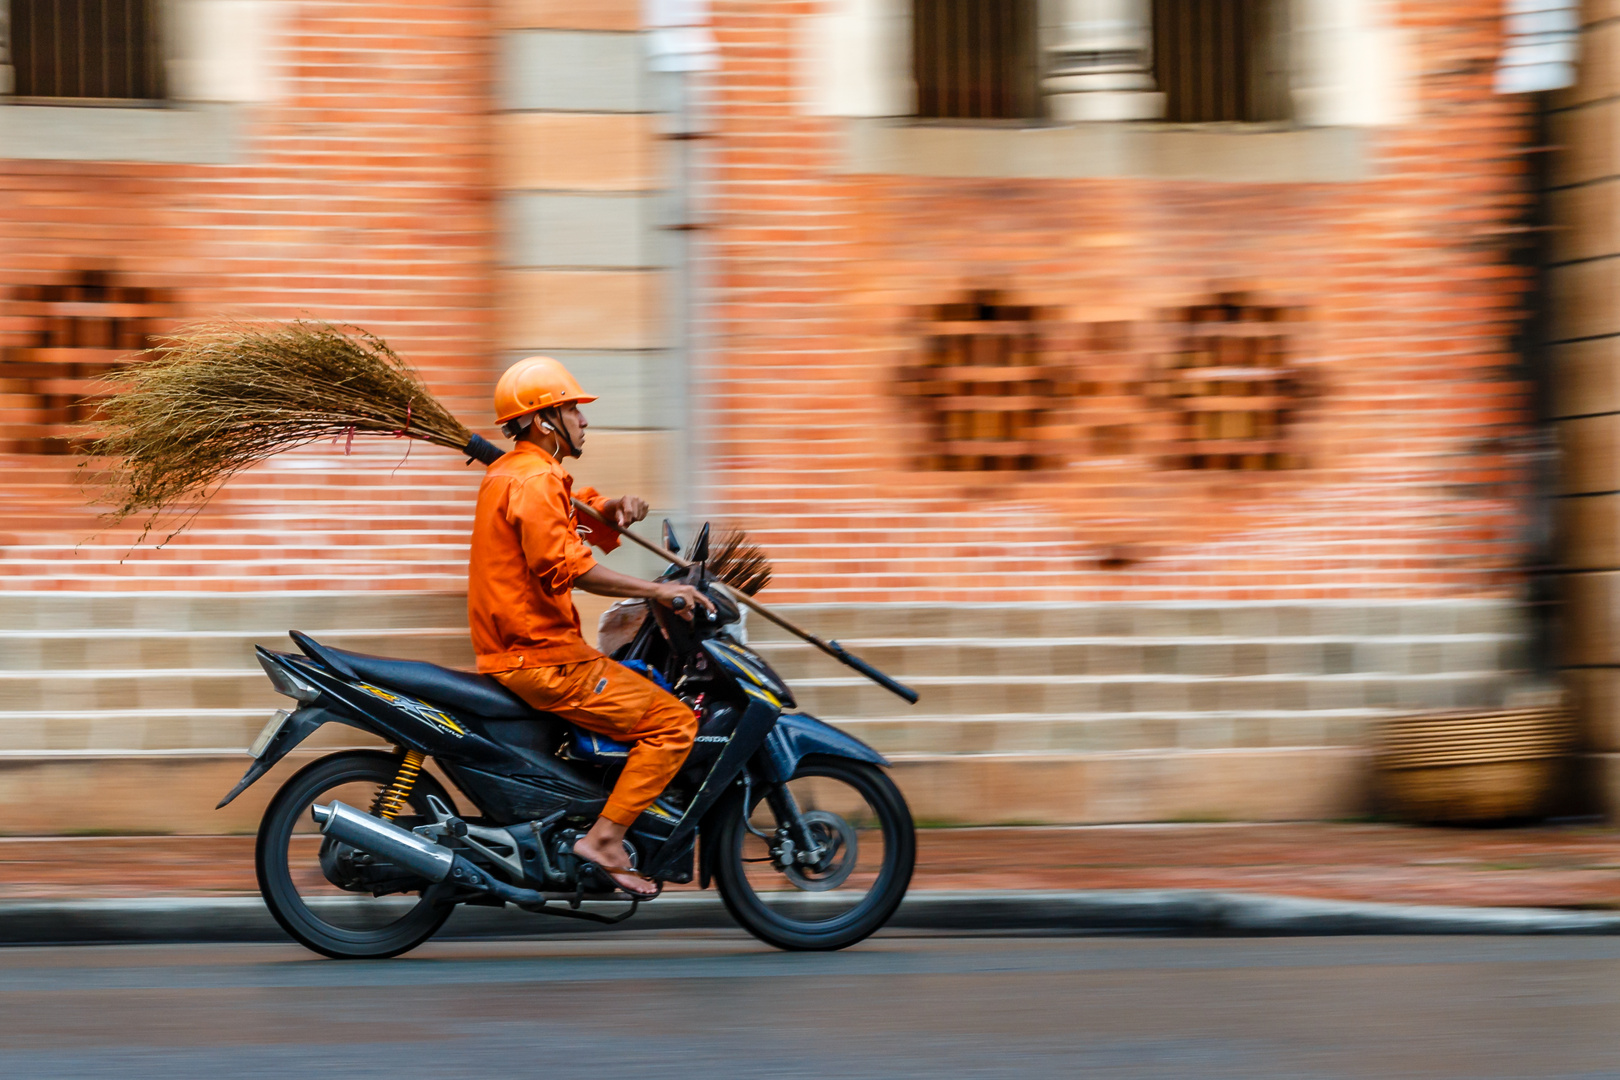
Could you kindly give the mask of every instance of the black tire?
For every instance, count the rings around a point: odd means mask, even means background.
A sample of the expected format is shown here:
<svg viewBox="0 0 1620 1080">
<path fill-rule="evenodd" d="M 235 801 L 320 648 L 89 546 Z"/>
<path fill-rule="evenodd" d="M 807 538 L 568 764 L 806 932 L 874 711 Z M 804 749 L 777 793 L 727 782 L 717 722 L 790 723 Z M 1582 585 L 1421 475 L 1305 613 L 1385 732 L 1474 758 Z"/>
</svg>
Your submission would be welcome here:
<svg viewBox="0 0 1620 1080">
<path fill-rule="evenodd" d="M 773 872 L 786 877 L 768 864 L 745 861 L 744 845 L 765 846 L 746 829 L 745 817 L 756 808 L 745 808 L 741 798 L 734 799 L 715 831 L 714 876 L 722 901 L 736 921 L 753 936 L 780 949 L 800 951 L 825 951 L 845 948 L 866 938 L 890 920 L 907 891 L 914 866 L 916 845 L 914 824 L 903 796 L 885 772 L 869 764 L 840 758 L 812 756 L 802 760 L 789 784 L 814 776 L 846 785 L 858 792 L 873 813 L 884 844 L 874 879 L 864 895 L 844 910 L 790 910 L 795 895 L 784 890 L 769 894 L 790 902 L 769 902 L 749 878 L 749 866 L 759 867 L 756 874 Z M 756 791 L 756 807 L 763 801 Z"/>
<path fill-rule="evenodd" d="M 377 751 L 352 751 L 332 755 L 311 763 L 286 782 L 268 806 L 259 830 L 255 860 L 260 891 L 272 915 L 291 937 L 312 950 L 336 959 L 376 959 L 399 955 L 430 939 L 450 916 L 454 905 L 434 903 L 421 897 L 399 917 L 381 925 L 358 928 L 334 924 L 310 907 L 297 885 L 289 855 L 295 828 L 311 823 L 310 806 L 325 793 L 350 783 L 382 788 L 393 781 L 400 757 Z M 441 784 L 424 771 L 417 780 L 409 802 L 412 814 L 427 815 L 426 797 L 431 794 L 453 807 Z M 384 918 L 391 908 L 365 894 L 353 894 L 356 904 L 375 903 Z"/>
</svg>

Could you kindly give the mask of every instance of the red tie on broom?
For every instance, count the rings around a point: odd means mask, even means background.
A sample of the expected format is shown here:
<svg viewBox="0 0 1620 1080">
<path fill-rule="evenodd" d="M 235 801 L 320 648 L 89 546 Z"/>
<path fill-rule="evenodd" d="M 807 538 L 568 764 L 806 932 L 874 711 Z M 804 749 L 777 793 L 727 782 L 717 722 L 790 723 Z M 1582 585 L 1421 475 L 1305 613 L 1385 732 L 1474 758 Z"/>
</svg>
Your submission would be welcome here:
<svg viewBox="0 0 1620 1080">
<path fill-rule="evenodd" d="M 488 465 L 505 452 L 463 425 L 429 392 L 417 372 L 376 335 L 317 322 L 297 321 L 289 323 L 212 322 L 191 326 L 164 338 L 143 360 L 106 377 L 94 420 L 88 472 L 102 485 L 112 524 L 144 513 L 148 531 L 165 512 L 197 512 L 225 480 L 274 454 L 325 438 L 342 439 L 347 450 L 357 434 L 413 439 L 445 447 Z M 751 598 L 771 578 L 766 556 L 739 532 L 722 539 L 708 567 L 742 604 L 913 703 L 918 695 L 831 642 L 821 640 Z M 691 565 L 575 501 L 582 513 L 679 566 Z"/>
</svg>

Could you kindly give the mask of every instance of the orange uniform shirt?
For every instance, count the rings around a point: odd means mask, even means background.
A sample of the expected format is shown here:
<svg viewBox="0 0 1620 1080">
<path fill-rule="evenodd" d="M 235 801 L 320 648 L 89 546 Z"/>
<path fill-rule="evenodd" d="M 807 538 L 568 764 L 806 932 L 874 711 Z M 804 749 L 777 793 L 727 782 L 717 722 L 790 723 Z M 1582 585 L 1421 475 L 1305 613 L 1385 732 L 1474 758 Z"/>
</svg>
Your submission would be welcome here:
<svg viewBox="0 0 1620 1080">
<path fill-rule="evenodd" d="M 572 584 L 595 565 L 572 506 L 572 478 L 551 455 L 525 440 L 487 469 L 480 488 L 471 543 L 468 604 L 472 639 L 479 672 L 503 672 L 525 667 L 553 666 L 590 660 L 603 655 L 584 641 L 579 616 L 571 597 Z M 606 552 L 617 546 L 618 537 L 599 525 L 591 533 L 591 541 Z M 595 509 L 601 509 L 608 500 L 589 487 L 579 489 L 578 498 Z"/>
</svg>

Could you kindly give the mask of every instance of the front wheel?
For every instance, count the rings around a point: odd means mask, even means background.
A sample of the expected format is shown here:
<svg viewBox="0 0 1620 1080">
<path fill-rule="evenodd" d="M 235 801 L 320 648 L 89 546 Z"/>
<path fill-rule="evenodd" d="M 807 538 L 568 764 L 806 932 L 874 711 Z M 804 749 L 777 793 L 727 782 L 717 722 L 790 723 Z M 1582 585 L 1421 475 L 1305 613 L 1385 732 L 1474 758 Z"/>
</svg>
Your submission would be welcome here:
<svg viewBox="0 0 1620 1080">
<path fill-rule="evenodd" d="M 908 888 L 915 860 L 915 827 L 902 794 L 885 773 L 868 763 L 812 755 L 802 760 L 793 777 L 779 791 L 754 789 L 751 806 L 738 799 L 715 831 L 714 872 L 719 893 L 729 912 L 745 930 L 768 944 L 787 950 L 838 950 L 863 940 L 890 920 Z M 804 828 L 796 842 L 785 818 L 795 809 Z M 805 832 L 815 847 L 804 852 Z"/>
<path fill-rule="evenodd" d="M 338 753 L 315 761 L 288 780 L 271 802 L 261 823 L 256 851 L 256 867 L 261 893 L 273 917 L 293 938 L 314 951 L 339 959 L 382 958 L 401 954 L 429 939 L 444 923 L 453 909 L 422 894 L 427 882 L 402 880 L 400 891 L 380 896 L 351 880 L 345 889 L 332 881 L 357 872 L 349 863 L 353 850 L 322 835 L 310 816 L 311 804 L 337 799 L 365 811 L 377 794 L 394 780 L 400 757 L 375 751 Z M 418 776 L 404 815 L 394 819 L 404 828 L 429 819 L 426 799 L 430 794 L 452 806 L 442 786 L 428 773 Z"/>
</svg>

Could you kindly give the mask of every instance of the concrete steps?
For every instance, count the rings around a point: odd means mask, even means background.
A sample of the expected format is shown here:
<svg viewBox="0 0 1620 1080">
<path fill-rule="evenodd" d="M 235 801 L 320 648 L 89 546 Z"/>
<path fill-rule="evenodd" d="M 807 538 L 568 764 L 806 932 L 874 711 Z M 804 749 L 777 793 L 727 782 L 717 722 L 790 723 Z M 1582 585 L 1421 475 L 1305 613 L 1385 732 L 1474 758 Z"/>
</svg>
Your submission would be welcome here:
<svg viewBox="0 0 1620 1080">
<path fill-rule="evenodd" d="M 838 718 L 835 724 L 888 755 L 1009 754 L 1058 754 L 1141 750 L 1258 748 L 1296 746 L 1362 746 L 1369 724 L 1383 713 L 1376 710 L 1339 710 L 1215 713 L 1108 713 L 909 716 L 905 718 Z M 248 745 L 274 710 L 287 707 L 286 700 L 271 695 L 261 702 L 241 708 L 99 708 L 0 712 L 0 753 L 95 752 L 183 750 L 233 752 Z M 338 744 L 350 745 L 360 733 L 346 730 Z"/>
<path fill-rule="evenodd" d="M 352 629 L 418 629 L 422 627 L 465 627 L 466 592 L 427 592 L 408 594 L 350 591 L 277 591 L 256 593 L 206 592 L 135 593 L 0 593 L 0 627 L 10 632 L 29 631 L 84 633 L 119 631 L 246 631 L 283 638 L 290 628 L 313 632 Z"/>
<path fill-rule="evenodd" d="M 909 676 L 1176 675 L 1236 677 L 1285 672 L 1311 676 L 1379 672 L 1402 676 L 1500 670 L 1522 664 L 1519 640 L 1507 634 L 1458 634 L 1337 637 L 1163 637 L 1109 638 L 1105 637 L 978 639 L 950 638 L 916 639 L 842 639 L 840 643 L 882 670 L 903 670 Z M 799 642 L 761 641 L 754 638 L 752 646 L 789 680 L 821 677 L 841 666 Z"/>
<path fill-rule="evenodd" d="M 276 710 L 289 707 L 285 699 L 274 698 L 258 706 L 238 709 L 130 708 L 67 710 L 43 715 L 39 712 L 0 712 L 0 754 L 19 755 L 50 754 L 116 754 L 130 751 L 241 754 Z M 328 727 L 317 733 L 306 745 L 343 746 L 376 743 L 357 729 Z"/>
<path fill-rule="evenodd" d="M 1179 675 L 951 676 L 895 676 L 920 693 L 922 701 L 915 707 L 861 677 L 798 680 L 791 685 L 802 709 L 824 718 L 906 717 L 925 707 L 932 713 L 971 715 L 992 712 L 1036 714 L 1077 711 L 1157 711 L 1312 710 L 1370 707 L 1387 711 L 1489 706 L 1498 703 L 1509 690 L 1513 675 L 1497 672 L 1458 672 L 1404 676 L 1375 673 L 1211 677 Z"/>
<path fill-rule="evenodd" d="M 257 644 L 281 652 L 297 651 L 287 634 L 229 630 L 195 631 L 173 630 L 96 630 L 92 631 L 0 631 L 0 681 L 23 675 L 41 679 L 97 677 L 125 673 L 131 678 L 162 670 L 225 675 L 237 672 L 262 673 L 253 655 Z M 475 660 L 465 626 L 441 628 L 313 631 L 321 641 L 346 650 L 471 668 Z"/>
<path fill-rule="evenodd" d="M 839 718 L 835 724 L 888 755 L 1025 754 L 1065 754 L 1146 750 L 1259 748 L 1311 746 L 1362 747 L 1370 723 L 1384 713 L 1366 709 L 1310 711 L 1173 712 L 908 716 L 904 718 Z"/>
<path fill-rule="evenodd" d="M 1467 672 L 1398 677 L 1358 673 L 1330 676 L 1267 675 L 1224 678 L 1172 675 L 1113 676 L 900 676 L 922 695 L 922 706 L 912 706 L 861 678 L 802 679 L 792 684 L 801 709 L 830 720 L 870 717 L 907 718 L 924 706 L 932 714 L 970 716 L 1001 712 L 1039 715 L 1074 712 L 1221 711 L 1373 708 L 1410 710 L 1496 704 L 1508 690 L 1511 676 L 1503 673 Z M 257 664 L 252 669 L 152 668 L 28 671 L 0 670 L 0 710 L 31 708 L 47 712 L 92 708 L 241 708 L 277 700 Z M 404 656 L 414 650 L 394 650 Z"/>
<path fill-rule="evenodd" d="M 802 605 L 784 610 L 795 621 L 848 647 L 922 693 L 918 706 L 907 704 L 759 619 L 751 623 L 754 644 L 792 684 L 804 710 L 836 724 L 888 754 L 919 816 L 940 822 L 1089 821 L 1347 816 L 1364 805 L 1366 745 L 1379 717 L 1422 709 L 1499 703 L 1514 691 L 1523 652 L 1515 608 L 1507 601 L 1339 602 L 1301 604 Z M 42 798 L 38 771 L 55 761 L 53 776 L 108 776 L 168 775 L 203 802 L 186 806 L 186 830 L 207 829 L 211 804 L 247 764 L 240 751 L 284 700 L 273 692 L 253 658 L 254 644 L 290 650 L 286 629 L 301 628 L 338 647 L 470 668 L 464 596 L 449 590 L 421 593 L 315 591 L 256 594 L 0 594 L 0 815 L 19 797 Z M 65 828 L 94 827 L 78 793 L 65 791 L 56 798 Z M 310 749 L 367 743 L 358 731 L 327 729 Z"/>
<path fill-rule="evenodd" d="M 790 616 L 802 627 L 827 639 L 884 638 L 920 639 L 958 637 L 1004 640 L 1074 637 L 1134 638 L 1147 637 L 1282 637 L 1293 639 L 1337 635 L 1391 636 L 1395 635 L 1504 634 L 1517 636 L 1523 632 L 1518 607 L 1508 600 L 1329 600 L 1290 602 L 1132 602 L 1008 604 L 793 604 Z M 749 621 L 750 639 L 759 642 L 795 640 L 785 631 L 756 616 Z"/>
</svg>

